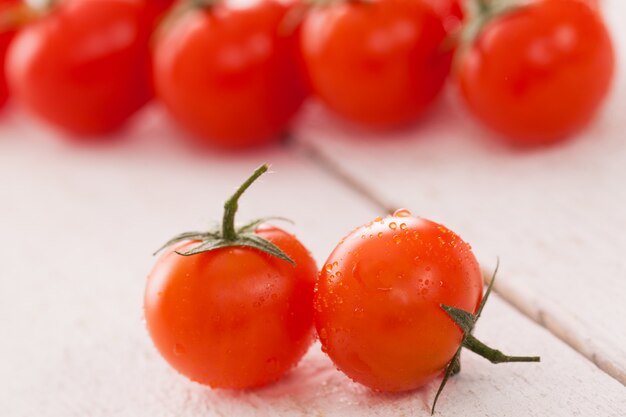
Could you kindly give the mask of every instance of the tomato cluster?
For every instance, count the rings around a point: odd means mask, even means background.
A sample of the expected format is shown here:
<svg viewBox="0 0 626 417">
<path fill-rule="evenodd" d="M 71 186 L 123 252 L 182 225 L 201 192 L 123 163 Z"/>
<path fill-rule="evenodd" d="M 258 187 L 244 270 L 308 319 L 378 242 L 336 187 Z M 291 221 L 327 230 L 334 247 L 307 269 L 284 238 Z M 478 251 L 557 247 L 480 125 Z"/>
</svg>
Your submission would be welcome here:
<svg viewBox="0 0 626 417">
<path fill-rule="evenodd" d="M 481 271 L 469 245 L 447 227 L 414 216 L 403 208 L 384 218 L 380 217 L 354 230 L 339 243 L 318 274 L 315 262 L 304 246 L 292 235 L 259 219 L 236 229 L 234 219 L 240 195 L 269 168 L 264 164 L 249 178 L 226 203 L 222 228 L 205 232 L 189 232 L 178 235 L 165 245 L 165 251 L 149 275 L 144 298 L 144 311 L 148 330 L 159 352 L 177 371 L 195 381 L 216 388 L 245 389 L 273 382 L 297 364 L 312 343 L 314 324 L 322 347 L 338 368 L 355 381 L 379 391 L 406 391 L 418 388 L 444 373 L 439 393 L 450 376 L 459 371 L 459 355 L 463 346 L 494 362 L 538 362 L 539 357 L 509 357 L 483 344 L 472 335 L 473 328 L 489 295 L 491 284 L 483 298 Z"/>
<path fill-rule="evenodd" d="M 514 143 L 534 145 L 553 142 L 574 135 L 593 118 L 610 88 L 614 64 L 613 47 L 595 0 L 535 0 L 517 5 L 497 0 L 366 0 L 359 1 L 289 0 L 180 0 L 173 6 L 174 0 L 62 0 L 43 13 L 32 13 L 30 19 L 10 19 L 20 0 L 0 0 L 0 64 L 4 57 L 9 89 L 16 100 L 38 117 L 78 137 L 104 135 L 119 128 L 155 95 L 176 121 L 201 143 L 227 148 L 245 148 L 277 141 L 309 95 L 317 96 L 331 110 L 351 122 L 373 129 L 391 129 L 413 123 L 427 113 L 451 74 L 469 111 L 488 127 Z M 6 100 L 7 91 L 3 74 L 0 78 L 0 104 Z M 9 43 L 19 25 L 21 29 L 7 50 Z"/>
</svg>

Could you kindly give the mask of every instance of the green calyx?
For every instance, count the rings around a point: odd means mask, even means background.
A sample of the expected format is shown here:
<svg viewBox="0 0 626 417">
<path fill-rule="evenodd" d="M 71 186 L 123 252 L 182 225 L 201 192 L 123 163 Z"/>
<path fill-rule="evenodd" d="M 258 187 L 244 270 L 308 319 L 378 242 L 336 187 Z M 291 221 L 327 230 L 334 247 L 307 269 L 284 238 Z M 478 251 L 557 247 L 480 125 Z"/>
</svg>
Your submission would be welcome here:
<svg viewBox="0 0 626 417">
<path fill-rule="evenodd" d="M 224 204 L 224 213 L 221 228 L 204 232 L 187 232 L 177 235 L 160 248 L 155 254 L 176 243 L 189 240 L 200 241 L 197 245 L 185 252 L 175 252 L 182 256 L 191 256 L 221 248 L 230 247 L 247 247 L 254 248 L 295 265 L 294 261 L 279 248 L 271 242 L 254 233 L 257 226 L 269 220 L 285 220 L 287 219 L 276 217 L 256 219 L 240 227 L 235 227 L 235 216 L 238 209 L 238 200 L 250 186 L 254 182 L 270 168 L 266 163 L 255 170 L 252 175 L 248 178 Z"/>
<path fill-rule="evenodd" d="M 499 265 L 498 261 L 485 294 L 475 315 L 464 310 L 442 304 L 441 307 L 463 332 L 463 339 L 460 346 L 446 368 L 442 381 L 439 387 L 432 405 L 431 414 L 434 414 L 436 404 L 439 397 L 450 377 L 459 373 L 461 369 L 460 364 L 460 357 L 463 346 L 468 349 L 495 364 L 501 363 L 518 362 L 540 362 L 540 357 L 536 356 L 508 356 L 497 350 L 489 347 L 472 335 L 473 330 L 491 293 L 492 289 L 497 273 Z"/>
<path fill-rule="evenodd" d="M 458 43 L 459 47 L 459 51 L 455 55 L 456 60 L 460 59 L 473 44 L 488 23 L 495 19 L 515 10 L 524 4 L 524 0 L 468 0 L 462 3 L 465 16 L 465 21 L 462 27 L 458 31 L 451 33 L 444 43 L 442 47 L 449 49 Z"/>
</svg>

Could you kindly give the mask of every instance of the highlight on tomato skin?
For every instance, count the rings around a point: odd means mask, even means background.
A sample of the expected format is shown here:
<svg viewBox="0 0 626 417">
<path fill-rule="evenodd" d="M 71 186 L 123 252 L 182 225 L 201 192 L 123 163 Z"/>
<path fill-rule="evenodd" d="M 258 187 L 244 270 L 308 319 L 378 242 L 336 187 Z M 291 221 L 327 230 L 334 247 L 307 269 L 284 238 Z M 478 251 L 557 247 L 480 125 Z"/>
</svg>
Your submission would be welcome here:
<svg viewBox="0 0 626 417">
<path fill-rule="evenodd" d="M 198 6 L 181 14 L 162 30 L 156 40 L 153 56 L 154 74 L 157 96 L 173 119 L 190 134 L 189 138 L 200 144 L 225 149 L 242 149 L 267 145 L 278 141 L 309 93 L 306 79 L 302 73 L 297 43 L 298 28 L 285 31 L 282 25 L 294 4 L 271 0 L 256 0 L 240 6 L 235 1 L 225 0 L 206 7 Z"/>
<path fill-rule="evenodd" d="M 32 114 L 51 125 L 69 134 L 84 138 L 106 135 L 121 128 L 129 118 L 152 98 L 152 89 L 149 73 L 149 59 L 148 42 L 154 23 L 149 19 L 154 11 L 146 9 L 146 2 L 135 0 L 68 0 L 61 2 L 42 18 L 25 26 L 16 37 L 8 51 L 6 67 L 10 88 L 16 100 Z"/>
<path fill-rule="evenodd" d="M 460 59 L 456 78 L 459 89 L 468 109 L 476 118 L 501 136 L 503 141 L 522 146 L 535 146 L 558 142 L 573 136 L 587 126 L 599 111 L 610 89 L 614 73 L 615 59 L 611 38 L 603 21 L 597 10 L 580 0 L 550 0 L 536 2 L 519 8 L 489 22 Z"/>
<path fill-rule="evenodd" d="M 452 59 L 452 48 L 443 47 L 447 34 L 440 17 L 430 5 L 421 0 L 376 0 L 365 2 L 340 1 L 312 8 L 303 22 L 300 39 L 300 45 L 313 91 L 328 108 L 346 120 L 358 125 L 376 129 L 392 129 L 409 125 L 419 119 L 431 106 L 441 91 L 449 73 Z"/>
<path fill-rule="evenodd" d="M 482 299 L 482 275 L 478 264 L 468 244 L 444 226 L 411 215 L 403 209 L 391 216 L 380 218 L 358 228 L 341 241 L 329 257 L 321 271 L 317 284 L 314 302 L 316 328 L 324 350 L 339 369 L 355 381 L 376 390 L 385 391 L 403 391 L 416 389 L 439 376 L 455 354 L 463 339 L 463 333 L 441 308 L 441 303 L 475 313 Z"/>
</svg>

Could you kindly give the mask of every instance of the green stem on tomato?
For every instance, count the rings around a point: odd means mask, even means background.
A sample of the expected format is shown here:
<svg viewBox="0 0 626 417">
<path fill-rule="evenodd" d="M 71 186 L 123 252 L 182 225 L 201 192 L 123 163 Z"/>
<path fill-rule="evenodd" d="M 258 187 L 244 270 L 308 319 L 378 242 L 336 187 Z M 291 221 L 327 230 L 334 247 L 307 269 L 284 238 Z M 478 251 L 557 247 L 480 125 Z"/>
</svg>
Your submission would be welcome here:
<svg viewBox="0 0 626 417">
<path fill-rule="evenodd" d="M 488 14 L 491 10 L 492 9 L 492 5 L 490 1 L 488 0 L 474 0 L 480 13 L 480 14 L 484 15 Z"/>
<path fill-rule="evenodd" d="M 442 304 L 441 307 L 456 324 L 463 333 L 463 337 L 462 342 L 457 351 L 445 369 L 444 376 L 435 396 L 431 410 L 431 415 L 434 414 L 436 404 L 442 392 L 450 377 L 454 376 L 460 372 L 460 355 L 463 348 L 466 348 L 495 364 L 501 363 L 520 362 L 540 362 L 540 357 L 536 356 L 510 356 L 506 355 L 500 351 L 492 348 L 477 339 L 472 333 L 492 291 L 499 266 L 499 258 L 496 266 L 482 301 L 477 310 L 474 314 L 461 309 Z"/>
<path fill-rule="evenodd" d="M 253 183 L 263 174 L 268 171 L 269 167 L 266 163 L 255 170 L 253 173 L 224 204 L 224 212 L 222 224 L 222 238 L 227 241 L 233 241 L 237 239 L 237 234 L 235 226 L 235 216 L 238 209 L 238 201 L 241 196 L 250 186 Z"/>
<path fill-rule="evenodd" d="M 496 349 L 491 348 L 476 338 L 472 334 L 466 335 L 463 346 L 468 349 L 495 364 L 513 362 L 540 362 L 540 357 L 536 356 L 509 356 Z"/>
</svg>

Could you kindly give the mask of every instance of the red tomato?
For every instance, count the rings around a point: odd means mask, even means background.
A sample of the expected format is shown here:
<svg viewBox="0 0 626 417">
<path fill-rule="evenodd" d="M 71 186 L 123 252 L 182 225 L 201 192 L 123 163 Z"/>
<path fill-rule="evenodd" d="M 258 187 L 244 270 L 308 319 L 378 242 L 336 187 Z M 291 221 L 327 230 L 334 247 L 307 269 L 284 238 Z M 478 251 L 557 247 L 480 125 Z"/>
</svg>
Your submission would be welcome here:
<svg viewBox="0 0 626 417">
<path fill-rule="evenodd" d="M 199 142 L 226 148 L 240 148 L 261 145 L 277 140 L 300 106 L 307 95 L 306 84 L 299 70 L 295 35 L 281 33 L 281 25 L 290 6 L 271 0 L 259 0 L 240 8 L 228 1 L 220 2 L 209 8 L 198 7 L 186 13 L 165 30 L 156 43 L 154 57 L 154 77 L 158 96 L 179 124 L 190 131 Z"/>
<path fill-rule="evenodd" d="M 7 23 L 7 26 L 2 26 L 3 18 L 11 7 L 13 7 L 19 4 L 21 0 L 0 0 L 0 108 L 4 105 L 8 97 L 8 91 L 5 73 L 4 69 L 6 53 L 10 43 L 15 34 L 15 29 L 8 27 L 11 23 Z"/>
<path fill-rule="evenodd" d="M 356 229 L 340 242 L 328 259 L 319 277 L 314 302 L 316 327 L 324 350 L 338 367 L 353 380 L 376 390 L 389 391 L 403 391 L 417 388 L 438 376 L 454 356 L 463 339 L 463 333 L 439 305 L 444 304 L 475 313 L 482 299 L 482 284 L 481 271 L 469 245 L 447 228 L 427 220 L 414 217 L 406 210 L 399 210 L 392 216 L 377 219 Z"/>
<path fill-rule="evenodd" d="M 272 226 L 233 228 L 238 198 L 252 182 L 269 168 L 262 165 L 225 204 L 225 214 L 221 231 L 206 233 L 185 233 L 168 242 L 174 243 L 158 261 L 148 278 L 144 301 L 145 320 L 152 340 L 162 355 L 176 370 L 194 381 L 214 387 L 237 389 L 256 387 L 275 381 L 298 362 L 313 341 L 313 290 L 317 272 L 316 264 L 307 250 L 293 235 Z"/>
<path fill-rule="evenodd" d="M 518 9 L 487 24 L 461 61 L 458 73 L 458 83 L 468 108 L 478 119 L 516 144 L 535 145 L 558 141 L 579 132 L 593 118 L 608 92 L 614 72 L 614 52 L 609 34 L 600 16 L 583 2 L 567 0 L 554 0 L 534 3 Z"/>
<path fill-rule="evenodd" d="M 194 381 L 214 387 L 238 389 L 260 386 L 274 381 L 295 365 L 304 354 L 313 340 L 312 302 L 314 282 L 317 272 L 315 263 L 305 248 L 291 235 L 277 228 L 264 226 L 255 232 L 278 246 L 297 263 L 295 267 L 283 260 L 250 248 L 226 248 L 187 257 L 174 253 L 188 249 L 198 242 L 185 242 L 169 249 L 157 263 L 150 275 L 145 294 L 145 318 L 151 337 L 163 357 L 179 372 Z"/>
<path fill-rule="evenodd" d="M 451 60 L 451 50 L 444 47 L 446 35 L 441 19 L 431 8 L 420 0 L 374 0 L 366 2 L 337 2 L 312 9 L 303 24 L 301 36 L 301 48 L 314 92 L 333 110 L 347 119 L 358 124 L 379 128 L 393 127 L 414 121 L 430 106 L 442 88 L 449 72 Z"/>
<path fill-rule="evenodd" d="M 117 129 L 151 98 L 148 43 L 152 24 L 147 17 L 147 11 L 142 2 L 126 0 L 68 0 L 61 3 L 47 16 L 23 29 L 15 39 L 8 53 L 7 64 L 7 74 L 12 91 L 17 99 L 31 112 L 58 128 L 77 135 L 97 135 L 107 133 Z"/>
<path fill-rule="evenodd" d="M 459 0 L 425 0 L 426 3 L 431 5 L 436 13 L 440 16 L 447 31 L 450 33 L 460 29 L 465 15 L 463 8 Z"/>
</svg>

